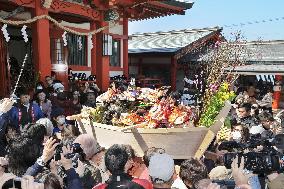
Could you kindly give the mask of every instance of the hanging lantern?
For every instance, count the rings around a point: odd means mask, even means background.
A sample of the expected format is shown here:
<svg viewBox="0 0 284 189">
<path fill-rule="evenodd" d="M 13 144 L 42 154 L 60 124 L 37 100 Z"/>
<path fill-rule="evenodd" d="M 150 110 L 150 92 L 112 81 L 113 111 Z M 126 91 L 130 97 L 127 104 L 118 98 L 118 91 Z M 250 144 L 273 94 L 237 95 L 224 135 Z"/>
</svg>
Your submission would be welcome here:
<svg viewBox="0 0 284 189">
<path fill-rule="evenodd" d="M 109 10 L 107 10 L 104 14 L 104 21 L 109 22 L 118 20 L 119 18 L 120 17 L 118 12 L 116 11 L 118 10 L 111 9 Z"/>
</svg>

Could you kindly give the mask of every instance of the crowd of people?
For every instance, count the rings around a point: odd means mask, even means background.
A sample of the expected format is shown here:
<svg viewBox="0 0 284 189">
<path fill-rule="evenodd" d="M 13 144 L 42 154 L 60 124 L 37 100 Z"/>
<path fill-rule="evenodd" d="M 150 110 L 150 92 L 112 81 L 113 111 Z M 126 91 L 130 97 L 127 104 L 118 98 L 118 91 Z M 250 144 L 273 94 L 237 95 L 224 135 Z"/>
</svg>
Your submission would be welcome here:
<svg viewBox="0 0 284 189">
<path fill-rule="evenodd" d="M 137 157 L 135 151 L 131 145 L 124 145 L 114 144 L 108 149 L 103 148 L 93 136 L 88 134 L 82 134 L 73 122 L 66 119 L 67 116 L 80 113 L 82 106 L 96 107 L 96 97 L 101 91 L 96 85 L 86 83 L 72 86 L 69 91 L 66 91 L 64 85 L 53 77 L 47 76 L 45 84 L 40 82 L 32 92 L 25 89 L 18 90 L 16 103 L 14 99 L 3 99 L 0 104 L 0 188 L 13 188 L 78 189 L 112 189 L 116 188 L 129 189 L 168 189 L 172 188 L 185 189 L 217 189 L 221 188 L 248 189 L 261 189 L 268 185 L 268 189 L 277 189 L 284 188 L 284 176 L 280 170 L 262 170 L 258 172 L 248 168 L 248 157 L 240 154 L 231 158 L 231 161 L 223 161 L 226 154 L 240 150 L 232 144 L 247 144 L 254 138 L 260 137 L 258 141 L 277 138 L 283 134 L 281 118 L 279 120 L 274 118 L 271 106 L 272 102 L 272 92 L 270 88 L 258 91 L 253 86 L 249 86 L 244 90 L 239 90 L 230 113 L 230 130 L 225 140 L 217 136 L 201 159 L 190 157 L 186 160 L 180 161 L 174 160 L 163 148 L 151 147 L 145 152 L 143 157 Z M 248 150 L 261 153 L 266 146 L 262 143 L 253 148 L 248 147 L 243 151 Z M 284 152 L 278 146 L 272 146 L 280 154 Z M 190 145 L 190 141 L 183 141 Z M 230 142 L 229 148 L 226 142 Z"/>
</svg>

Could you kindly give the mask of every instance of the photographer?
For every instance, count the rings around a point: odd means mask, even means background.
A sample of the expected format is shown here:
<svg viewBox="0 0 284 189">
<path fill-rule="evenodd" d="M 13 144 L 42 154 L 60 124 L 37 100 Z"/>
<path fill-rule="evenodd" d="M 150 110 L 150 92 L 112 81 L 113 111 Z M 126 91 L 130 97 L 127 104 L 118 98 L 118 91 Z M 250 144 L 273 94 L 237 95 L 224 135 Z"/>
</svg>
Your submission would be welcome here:
<svg viewBox="0 0 284 189">
<path fill-rule="evenodd" d="M 270 113 L 266 111 L 262 111 L 258 116 L 258 120 L 259 119 L 262 125 L 265 130 L 262 135 L 266 136 L 267 137 L 273 137 L 278 134 L 282 134 L 284 133 L 284 129 L 282 128 L 280 123 L 276 121 Z"/>
<path fill-rule="evenodd" d="M 26 171 L 25 175 L 28 175 L 35 176 L 41 172 L 42 170 L 43 172 L 44 167 L 48 165 L 49 161 L 54 157 L 55 153 L 55 149 L 58 144 L 57 144 L 55 139 L 50 138 L 46 143 L 41 157 L 37 159 L 36 163 Z M 68 151 L 64 146 L 63 149 L 63 153 L 61 153 L 61 159 L 58 163 L 65 169 L 67 177 L 67 189 L 78 189 L 83 188 L 80 180 L 78 175 L 72 165 L 72 161 L 71 159 L 67 159 L 65 156 L 70 153 L 70 148 Z"/>
<path fill-rule="evenodd" d="M 238 123 L 239 123 L 244 126 L 248 128 L 249 129 L 254 126 L 257 126 L 258 124 L 258 122 L 256 118 L 252 116 L 251 115 L 251 104 L 247 103 L 242 103 L 244 104 L 239 105 L 237 111 L 238 121 L 237 119 Z"/>
</svg>

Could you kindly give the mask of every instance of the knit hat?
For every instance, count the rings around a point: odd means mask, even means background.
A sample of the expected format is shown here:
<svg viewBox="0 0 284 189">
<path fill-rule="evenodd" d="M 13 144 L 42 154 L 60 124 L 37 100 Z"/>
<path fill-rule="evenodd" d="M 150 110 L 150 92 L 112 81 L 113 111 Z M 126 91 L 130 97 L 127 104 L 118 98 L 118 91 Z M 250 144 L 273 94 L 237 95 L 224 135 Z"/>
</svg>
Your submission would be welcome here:
<svg viewBox="0 0 284 189">
<path fill-rule="evenodd" d="M 174 160 L 167 154 L 160 154 L 156 153 L 150 158 L 149 167 L 149 174 L 151 178 L 154 183 L 163 183 L 167 182 L 171 179 L 174 174 L 175 167 L 174 162 Z"/>
</svg>

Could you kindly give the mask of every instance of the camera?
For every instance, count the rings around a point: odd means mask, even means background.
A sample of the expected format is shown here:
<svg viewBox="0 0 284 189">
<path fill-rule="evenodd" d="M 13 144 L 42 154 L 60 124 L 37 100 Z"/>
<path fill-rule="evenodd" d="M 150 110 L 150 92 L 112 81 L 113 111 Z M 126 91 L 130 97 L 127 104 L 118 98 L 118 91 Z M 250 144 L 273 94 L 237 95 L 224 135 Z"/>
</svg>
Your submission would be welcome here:
<svg viewBox="0 0 284 189">
<path fill-rule="evenodd" d="M 222 187 L 226 187 L 228 189 L 235 189 L 235 181 L 233 180 L 213 180 L 212 183 L 216 183 L 217 184 L 222 188 Z"/>
<path fill-rule="evenodd" d="M 78 166 L 78 160 L 83 161 L 86 157 L 85 153 L 84 152 L 79 143 L 74 143 L 71 145 L 72 151 L 72 152 L 65 155 L 63 156 L 68 159 L 72 159 L 72 164 L 74 168 L 77 168 Z M 54 160 L 56 161 L 61 160 L 61 153 L 63 153 L 62 147 L 63 149 L 63 144 L 61 143 L 56 147 L 55 152 Z"/>
<path fill-rule="evenodd" d="M 225 167 L 229 169 L 231 168 L 231 165 L 234 159 L 238 156 L 238 162 L 241 163 L 241 157 L 244 157 L 244 165 L 246 169 L 251 171 L 257 174 L 268 174 L 275 171 L 280 172 L 284 172 L 284 164 L 280 162 L 283 160 L 284 155 L 275 149 L 279 149 L 283 150 L 284 140 L 284 135 L 283 134 L 279 135 L 276 135 L 274 139 L 265 139 L 258 136 L 252 136 L 248 143 L 244 144 L 233 141 L 225 142 L 221 143 L 218 149 L 221 150 L 226 150 L 231 153 L 224 154 L 223 158 Z M 262 150 L 258 152 L 252 151 L 259 146 L 263 146 Z M 245 150 L 249 150 L 249 152 L 244 152 Z"/>
</svg>

